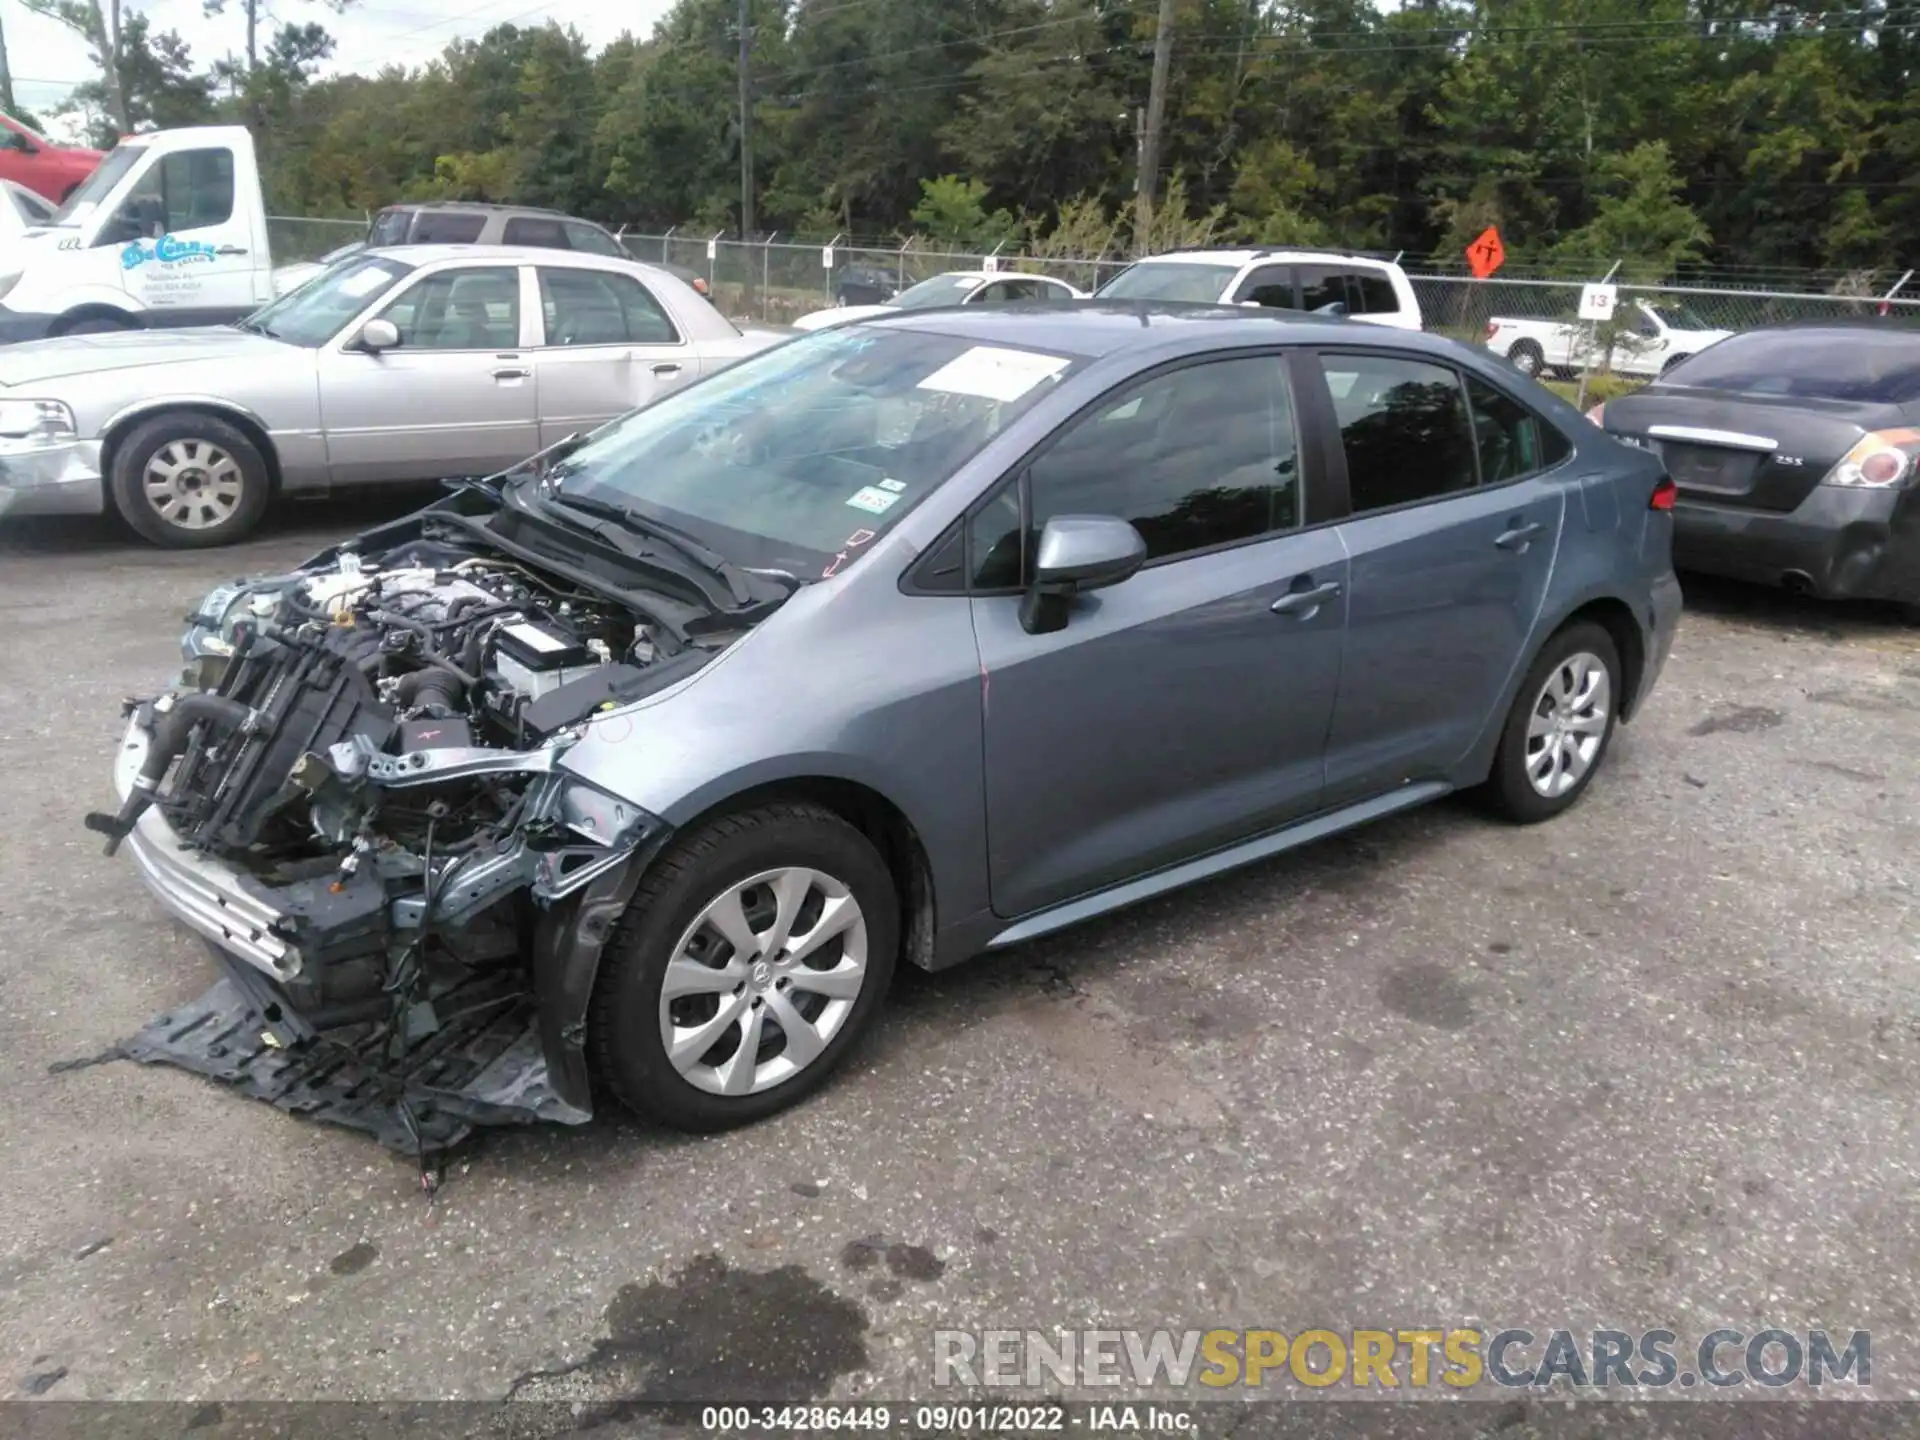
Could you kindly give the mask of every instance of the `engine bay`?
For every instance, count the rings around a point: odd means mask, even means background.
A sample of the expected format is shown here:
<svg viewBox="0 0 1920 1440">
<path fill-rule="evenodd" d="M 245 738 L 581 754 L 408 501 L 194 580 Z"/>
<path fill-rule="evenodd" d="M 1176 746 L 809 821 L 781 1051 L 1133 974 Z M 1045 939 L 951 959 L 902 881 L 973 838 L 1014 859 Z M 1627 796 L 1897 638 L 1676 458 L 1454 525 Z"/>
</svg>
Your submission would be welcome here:
<svg viewBox="0 0 1920 1440">
<path fill-rule="evenodd" d="M 111 853 L 130 839 L 150 877 L 192 888 L 211 872 L 228 887 L 211 919 L 186 915 L 223 953 L 227 979 L 204 999 L 207 1033 L 259 1030 L 251 1055 L 278 1077 L 262 1096 L 280 1102 L 288 1057 L 326 1055 L 391 1099 L 366 1127 L 401 1148 L 476 1120 L 587 1117 L 582 1105 L 556 1097 L 544 1074 L 553 1036 L 540 1037 L 534 955 L 554 913 L 603 877 L 615 877 L 663 824 L 627 800 L 580 781 L 557 763 L 595 717 L 690 675 L 740 633 L 662 635 L 644 610 L 510 556 L 420 539 L 369 558 L 346 549 L 288 575 L 221 586 L 188 619 L 182 685 L 165 695 L 129 702 L 129 758 L 139 762 L 118 813 L 87 816 Z M 167 1035 L 146 1035 L 148 1056 L 233 1079 L 248 1069 L 176 1045 Z M 468 1060 L 425 1084 L 422 1064 L 458 1052 Z"/>
</svg>

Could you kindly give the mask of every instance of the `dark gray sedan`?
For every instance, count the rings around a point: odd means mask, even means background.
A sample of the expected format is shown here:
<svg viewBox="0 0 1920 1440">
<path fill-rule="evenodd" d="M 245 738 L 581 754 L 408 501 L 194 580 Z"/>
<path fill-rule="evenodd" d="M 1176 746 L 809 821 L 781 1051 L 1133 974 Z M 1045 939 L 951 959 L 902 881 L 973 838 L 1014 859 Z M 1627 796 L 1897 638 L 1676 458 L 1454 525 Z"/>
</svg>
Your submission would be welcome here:
<svg viewBox="0 0 1920 1440">
<path fill-rule="evenodd" d="M 680 1128 L 714 1130 L 775 1112 L 819 1084 L 873 1020 L 899 961 L 938 970 L 1461 789 L 1515 821 L 1548 820 L 1579 800 L 1663 668 L 1681 604 L 1670 562 L 1672 484 L 1653 455 L 1620 444 L 1494 359 L 1437 337 L 1271 313 L 1097 303 L 889 315 L 798 338 L 677 391 L 507 480 L 474 487 L 284 574 L 210 595 L 186 638 L 192 683 L 135 709 L 116 769 L 122 807 L 89 823 L 133 851 L 158 897 L 210 939 L 245 983 L 170 1017 L 141 1055 L 190 1065 L 296 1107 L 339 1092 L 334 1118 L 401 1094 L 408 1124 L 354 1121 L 417 1141 L 416 1115 L 581 1120 L 606 1094 Z M 200 1036 L 258 1035 L 258 1056 L 199 1053 Z"/>
</svg>

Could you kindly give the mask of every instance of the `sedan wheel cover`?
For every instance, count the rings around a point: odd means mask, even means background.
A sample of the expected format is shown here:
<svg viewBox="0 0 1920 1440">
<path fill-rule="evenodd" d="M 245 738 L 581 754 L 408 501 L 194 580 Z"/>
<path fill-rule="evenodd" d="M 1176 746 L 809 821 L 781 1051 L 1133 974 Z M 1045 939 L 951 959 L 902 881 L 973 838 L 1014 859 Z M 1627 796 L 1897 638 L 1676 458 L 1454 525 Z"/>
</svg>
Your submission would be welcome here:
<svg viewBox="0 0 1920 1440">
<path fill-rule="evenodd" d="M 200 439 L 178 439 L 165 442 L 149 458 L 142 477 L 143 491 L 150 506 L 166 523 L 179 529 L 196 530 L 211 528 L 229 519 L 242 501 L 246 479 L 237 461 L 219 445 Z"/>
<path fill-rule="evenodd" d="M 868 933 L 864 915 L 847 885 L 825 873 L 800 866 L 764 871 L 728 888 L 708 903 L 679 939 L 664 974 L 659 1001 L 660 1035 L 670 1064 L 692 1085 L 715 1095 L 744 1096 L 759 1093 L 789 1080 L 819 1058 L 849 1018 L 868 975 Z"/>
<path fill-rule="evenodd" d="M 1528 780 L 1536 792 L 1546 798 L 1559 798 L 1579 783 L 1593 766 L 1612 720 L 1610 674 L 1604 662 L 1590 652 L 1578 652 L 1565 658 L 1548 676 L 1529 713 L 1525 763 Z"/>
</svg>

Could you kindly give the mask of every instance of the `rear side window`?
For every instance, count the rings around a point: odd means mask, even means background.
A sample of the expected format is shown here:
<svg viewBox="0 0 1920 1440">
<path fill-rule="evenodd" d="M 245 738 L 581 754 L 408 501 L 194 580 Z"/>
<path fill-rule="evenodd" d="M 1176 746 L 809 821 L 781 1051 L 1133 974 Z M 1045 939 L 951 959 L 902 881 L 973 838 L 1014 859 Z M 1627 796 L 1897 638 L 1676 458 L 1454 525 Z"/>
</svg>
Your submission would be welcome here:
<svg viewBox="0 0 1920 1440">
<path fill-rule="evenodd" d="M 1396 356 L 1374 355 L 1322 355 L 1319 360 L 1333 401 L 1347 464 L 1351 509 L 1356 516 L 1473 488 L 1477 477 L 1475 437 L 1459 378 L 1451 368 Z"/>
<path fill-rule="evenodd" d="M 477 242 L 485 223 L 485 215 L 472 213 L 423 211 L 418 213 L 410 241 L 419 244 L 464 244 Z"/>
<path fill-rule="evenodd" d="M 1300 272 L 1302 309 L 1311 312 L 1335 304 L 1343 304 L 1349 314 L 1391 314 L 1400 311 L 1399 300 L 1389 279 L 1380 272 L 1368 270 L 1349 270 L 1320 266 L 1302 266 Z"/>
<path fill-rule="evenodd" d="M 1399 295 L 1388 276 L 1375 271 L 1363 271 L 1349 277 L 1349 294 L 1359 301 L 1356 305 L 1350 300 L 1350 308 L 1354 314 L 1392 314 L 1401 311 Z"/>
<path fill-rule="evenodd" d="M 1481 484 L 1493 484 L 1514 479 L 1554 466 L 1571 454 L 1572 446 L 1565 436 L 1521 403 L 1482 380 L 1468 376 L 1466 382 L 1480 464 Z"/>
<path fill-rule="evenodd" d="M 653 295 L 638 281 L 624 274 L 580 269 L 542 268 L 538 270 L 545 321 L 546 343 L 552 345 L 645 344 L 673 344 L 680 340 L 675 328 Z"/>
<path fill-rule="evenodd" d="M 591 224 L 577 221 L 562 222 L 562 227 L 570 248 L 579 252 L 618 258 L 630 258 L 614 238 Z"/>
<path fill-rule="evenodd" d="M 564 249 L 570 249 L 566 231 L 557 220 L 533 217 L 513 217 L 506 222 L 503 238 L 504 243 Z"/>
<path fill-rule="evenodd" d="M 1677 365 L 1656 383 L 1759 395 L 1774 395 L 1866 403 L 1907 404 L 1920 399 L 1920 333 L 1897 330 L 1875 330 L 1864 327 L 1843 329 L 1814 328 L 1749 332 L 1724 339 Z"/>
</svg>

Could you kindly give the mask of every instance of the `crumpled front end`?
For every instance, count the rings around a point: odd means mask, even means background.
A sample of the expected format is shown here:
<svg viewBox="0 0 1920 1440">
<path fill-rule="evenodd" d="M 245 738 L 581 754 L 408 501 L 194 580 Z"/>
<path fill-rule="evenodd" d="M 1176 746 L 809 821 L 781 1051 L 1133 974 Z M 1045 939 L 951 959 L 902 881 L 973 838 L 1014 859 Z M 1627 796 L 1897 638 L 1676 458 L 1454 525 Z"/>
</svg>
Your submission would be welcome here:
<svg viewBox="0 0 1920 1440">
<path fill-rule="evenodd" d="M 217 591 L 190 622 L 182 687 L 128 706 L 128 728 L 115 762 L 120 809 L 87 817 L 112 853 L 124 847 L 162 906 L 211 942 L 225 974 L 203 998 L 158 1018 L 122 1049 L 134 1059 L 183 1065 L 285 1108 L 371 1131 L 392 1147 L 423 1153 L 456 1142 L 472 1125 L 589 1118 L 583 1020 L 600 950 L 646 859 L 668 836 L 663 821 L 568 773 L 560 761 L 594 718 L 647 690 L 664 669 L 643 622 L 523 569 L 470 556 L 426 554 L 363 567 L 352 555 L 318 571 Z"/>
</svg>

